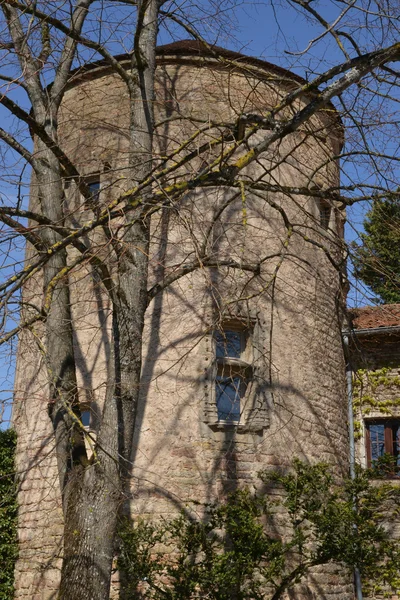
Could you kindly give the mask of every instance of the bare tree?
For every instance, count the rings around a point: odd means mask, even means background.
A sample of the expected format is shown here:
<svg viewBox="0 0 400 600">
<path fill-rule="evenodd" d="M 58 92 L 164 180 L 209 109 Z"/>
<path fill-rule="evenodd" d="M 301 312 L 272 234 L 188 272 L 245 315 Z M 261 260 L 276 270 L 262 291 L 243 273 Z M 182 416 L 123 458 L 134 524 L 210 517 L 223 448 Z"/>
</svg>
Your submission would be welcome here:
<svg viewBox="0 0 400 600">
<path fill-rule="evenodd" d="M 3 344 L 24 330 L 40 332 L 36 339 L 45 360 L 49 389 L 49 412 L 53 426 L 65 525 L 61 595 L 64 600 L 108 599 L 118 517 L 132 462 L 132 445 L 141 374 L 143 330 L 147 305 L 161 290 L 198 269 L 237 269 L 248 274 L 243 290 L 265 267 L 271 274 L 262 289 L 275 284 L 293 236 L 322 251 L 339 278 L 344 274 L 344 250 L 341 238 L 294 221 L 282 203 L 274 200 L 274 193 L 301 209 L 298 198 L 318 198 L 322 214 L 392 192 L 398 193 L 394 168 L 397 146 L 393 141 L 387 151 L 373 147 L 371 132 L 381 132 L 395 124 L 397 72 L 393 64 L 400 59 L 394 7 L 343 2 L 334 19 L 324 17 L 309 2 L 288 2 L 289 10 L 299 11 L 321 29 L 300 56 L 305 59 L 322 38 L 331 37 L 344 58 L 318 72 L 314 65 L 308 82 L 296 77 L 268 111 L 233 115 L 227 122 L 193 119 L 185 135 L 155 151 L 154 139 L 163 123 L 157 123 L 154 114 L 157 33 L 160 25 L 177 27 L 197 42 L 199 48 L 234 71 L 241 61 L 207 42 L 198 24 L 195 4 L 189 9 L 153 0 L 96 2 L 83 0 L 54 7 L 50 3 L 1 0 L 2 19 L 0 36 L 2 93 L 0 103 L 12 118 L 0 130 L 3 147 L 9 149 L 3 165 L 5 177 L 13 156 L 21 157 L 15 172 L 26 164 L 32 169 L 35 198 L 28 210 L 15 192 L 16 202 L 4 201 L 0 209 L 5 244 L 20 236 L 28 243 L 27 260 L 9 275 L 11 256 L 2 286 Z M 125 87 L 130 106 L 127 158 L 119 193 L 111 186 L 113 196 L 94 210 L 92 219 L 84 221 L 77 210 L 69 210 L 65 181 L 77 188 L 83 205 L 93 206 L 93 191 L 80 166 L 59 135 L 59 120 L 65 95 L 77 65 L 99 56 Z M 82 428 L 69 278 L 83 265 L 89 264 L 112 308 L 112 366 L 96 440 Z M 166 207 L 171 207 L 185 220 L 184 203 L 189 194 L 204 194 L 206 204 L 210 188 L 230 191 L 211 221 L 201 244 L 192 230 L 193 252 L 188 252 L 160 282 L 148 281 L 151 222 Z M 217 251 L 210 232 L 235 199 L 244 202 L 249 193 L 263 199 L 283 222 L 287 237 L 277 251 L 247 262 Z M 341 135 L 340 114 L 348 125 L 348 143 L 333 156 L 322 156 L 312 175 L 297 163 L 301 184 L 281 181 L 277 175 L 281 164 L 289 164 L 295 152 L 316 136 L 316 119 L 325 114 L 332 130 Z M 327 182 L 325 172 L 341 161 L 346 174 L 342 185 Z M 40 305 L 25 300 L 22 288 L 44 286 Z M 210 3 L 204 7 L 205 15 L 224 26 L 223 10 Z M 129 65 L 113 56 L 124 45 L 130 57 Z M 21 310 L 19 324 L 12 326 L 14 307 Z M 170 122 L 182 118 L 176 106 L 170 116 Z M 252 165 L 262 168 L 262 175 L 252 176 Z M 379 34 L 367 32 L 372 23 Z M 29 140 L 28 129 L 34 138 L 33 148 Z M 102 538 L 95 528 L 101 522 Z M 364 176 L 370 164 L 375 170 Z M 114 42 L 120 33 L 120 47 Z M 43 322 L 43 331 L 34 329 Z"/>
</svg>

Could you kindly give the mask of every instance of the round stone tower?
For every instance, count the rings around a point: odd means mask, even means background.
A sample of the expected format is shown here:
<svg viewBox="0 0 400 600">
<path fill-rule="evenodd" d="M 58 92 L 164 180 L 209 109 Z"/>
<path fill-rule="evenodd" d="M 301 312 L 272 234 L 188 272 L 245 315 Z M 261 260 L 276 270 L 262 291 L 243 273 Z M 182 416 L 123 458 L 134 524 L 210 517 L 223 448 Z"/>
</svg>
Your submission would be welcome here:
<svg viewBox="0 0 400 600">
<path fill-rule="evenodd" d="M 256 486 L 260 470 L 289 465 L 295 456 L 311 462 L 325 460 L 344 473 L 347 468 L 347 435 L 344 366 L 340 326 L 341 275 L 334 263 L 341 263 L 342 216 L 337 208 L 318 197 L 318 191 L 338 185 L 339 172 L 336 160 L 342 141 L 342 127 L 333 108 L 319 112 L 283 140 L 277 141 L 241 172 L 239 184 L 198 187 L 177 200 L 171 199 L 151 215 L 149 302 L 145 330 L 141 402 L 138 410 L 129 514 L 172 516 L 191 500 L 210 501 L 241 485 Z M 155 109 L 155 164 L 162 166 L 165 157 L 176 157 L 177 168 L 166 173 L 162 184 L 167 199 L 169 186 L 218 159 L 224 148 L 215 142 L 223 135 L 226 145 L 241 141 L 253 126 L 258 128 L 238 157 L 268 135 L 275 125 L 263 116 L 304 83 L 300 77 L 269 63 L 218 48 L 206 51 L 195 42 L 179 42 L 158 48 Z M 59 581 L 62 516 L 51 424 L 47 414 L 47 384 L 34 339 L 28 331 L 20 339 L 15 395 L 14 425 L 18 432 L 18 470 L 24 473 L 20 493 L 20 558 L 17 567 L 16 598 L 52 599 Z M 59 137 L 66 153 L 78 166 L 93 191 L 93 203 L 85 204 L 72 181 L 65 180 L 67 218 L 72 225 L 88 219 L 127 187 L 129 103 L 125 84 L 104 62 L 91 64 L 75 72 L 63 101 L 59 123 Z M 110 352 L 110 307 L 106 296 L 88 264 L 74 270 L 70 278 L 80 393 L 85 424 L 95 435 L 104 399 Z M 349 582 L 327 568 L 305 585 L 296 597 L 351 599 Z M 279 121 L 288 120 L 311 100 L 309 95 L 300 96 L 279 113 Z M 91 240 L 97 242 L 99 256 L 112 262 L 109 238 L 97 231 Z M 34 285 L 24 293 L 32 301 L 38 293 Z M 130 56 L 120 56 L 120 64 L 129 69 Z M 31 205 L 37 202 L 33 184 Z"/>
</svg>

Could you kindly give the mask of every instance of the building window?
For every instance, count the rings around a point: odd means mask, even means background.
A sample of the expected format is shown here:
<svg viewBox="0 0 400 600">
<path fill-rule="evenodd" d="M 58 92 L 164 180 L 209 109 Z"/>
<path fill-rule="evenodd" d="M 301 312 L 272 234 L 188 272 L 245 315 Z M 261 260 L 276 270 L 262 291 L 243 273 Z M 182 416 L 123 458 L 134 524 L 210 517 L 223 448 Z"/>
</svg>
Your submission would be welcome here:
<svg viewBox="0 0 400 600">
<path fill-rule="evenodd" d="M 81 420 L 82 424 L 85 428 L 89 428 L 90 426 L 91 417 L 90 410 L 86 409 L 81 411 Z"/>
<path fill-rule="evenodd" d="M 220 329 L 214 332 L 215 353 L 216 361 L 215 388 L 215 400 L 219 422 L 239 423 L 242 409 L 242 400 L 245 396 L 249 380 L 251 376 L 251 336 L 249 330 L 239 322 L 230 322 L 222 325 Z"/>
<path fill-rule="evenodd" d="M 326 230 L 330 227 L 329 226 L 331 215 L 331 208 L 330 204 L 326 201 L 322 199 L 317 200 L 317 204 L 319 212 L 319 222 L 322 228 Z"/>
<path fill-rule="evenodd" d="M 98 199 L 100 191 L 100 180 L 96 180 L 88 183 L 88 187 L 92 196 L 93 199 Z"/>
<path fill-rule="evenodd" d="M 85 199 L 84 203 L 86 208 L 93 208 L 97 206 L 99 200 L 101 188 L 100 175 L 96 174 L 86 179 L 86 184 L 91 194 L 90 199 Z"/>
<path fill-rule="evenodd" d="M 400 476 L 400 419 L 388 419 L 382 420 L 366 421 L 366 447 L 368 467 L 372 467 L 378 471 L 379 475 L 394 476 Z"/>
<path fill-rule="evenodd" d="M 232 430 L 240 434 L 248 432 L 263 434 L 263 430 L 269 426 L 269 410 L 274 402 L 271 394 L 269 357 L 266 352 L 263 335 L 264 322 L 255 315 L 247 318 L 228 317 L 207 333 L 204 338 L 204 378 L 203 422 L 214 431 L 223 431 L 225 436 L 227 431 Z"/>
</svg>

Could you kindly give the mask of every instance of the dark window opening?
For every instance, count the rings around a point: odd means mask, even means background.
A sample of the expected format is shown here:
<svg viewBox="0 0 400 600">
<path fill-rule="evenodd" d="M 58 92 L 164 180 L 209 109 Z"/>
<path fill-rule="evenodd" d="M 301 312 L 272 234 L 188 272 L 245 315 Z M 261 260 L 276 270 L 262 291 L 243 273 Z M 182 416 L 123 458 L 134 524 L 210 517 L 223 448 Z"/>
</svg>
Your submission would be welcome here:
<svg viewBox="0 0 400 600">
<path fill-rule="evenodd" d="M 329 226 L 331 215 L 331 207 L 327 201 L 320 199 L 318 201 L 319 217 L 320 226 L 326 230 L 330 227 Z"/>
<path fill-rule="evenodd" d="M 396 419 L 388 419 L 386 420 L 379 420 L 366 422 L 366 430 L 367 460 L 368 466 L 376 470 L 379 475 L 400 477 L 400 420 Z"/>
<path fill-rule="evenodd" d="M 100 176 L 92 176 L 85 182 L 88 188 L 90 193 L 90 198 L 84 200 L 85 207 L 90 208 L 94 208 L 98 203 L 100 196 L 101 189 Z"/>
<path fill-rule="evenodd" d="M 95 181 L 88 183 L 88 187 L 93 197 L 96 198 L 98 197 L 100 190 L 100 181 L 98 180 L 96 181 Z"/>
</svg>

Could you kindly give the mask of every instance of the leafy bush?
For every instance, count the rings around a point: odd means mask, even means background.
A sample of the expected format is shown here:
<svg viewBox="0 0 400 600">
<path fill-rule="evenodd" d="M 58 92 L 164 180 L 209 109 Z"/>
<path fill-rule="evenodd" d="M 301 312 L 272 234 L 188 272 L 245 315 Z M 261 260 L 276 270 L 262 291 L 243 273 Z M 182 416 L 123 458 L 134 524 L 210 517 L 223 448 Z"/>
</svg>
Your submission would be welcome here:
<svg viewBox="0 0 400 600">
<path fill-rule="evenodd" d="M 17 556 L 17 512 L 16 489 L 14 471 L 14 458 L 16 442 L 16 436 L 13 430 L 0 431 L 0 600 L 12 600 L 14 589 L 14 567 Z"/>
<path fill-rule="evenodd" d="M 371 476 L 377 479 L 385 479 L 391 477 L 398 477 L 400 470 L 398 463 L 398 457 L 387 453 L 385 453 L 377 459 L 372 462 L 371 472 Z"/>
<path fill-rule="evenodd" d="M 400 544 L 390 538 L 386 525 L 400 506 L 399 489 L 388 484 L 370 485 L 369 472 L 359 472 L 354 481 L 347 480 L 338 486 L 327 465 L 321 464 L 312 466 L 296 461 L 290 471 L 285 473 L 277 471 L 261 474 L 265 493 L 254 494 L 246 489 L 235 492 L 225 502 L 206 506 L 203 519 L 195 519 L 183 514 L 173 521 L 157 524 L 140 521 L 133 526 L 125 522 L 121 530 L 121 544 L 118 566 L 125 575 L 124 589 L 126 598 L 185 600 L 199 599 L 216 600 L 279 600 L 288 589 L 304 579 L 313 566 L 339 562 L 343 568 L 360 570 L 366 594 L 383 589 L 399 592 Z"/>
</svg>

